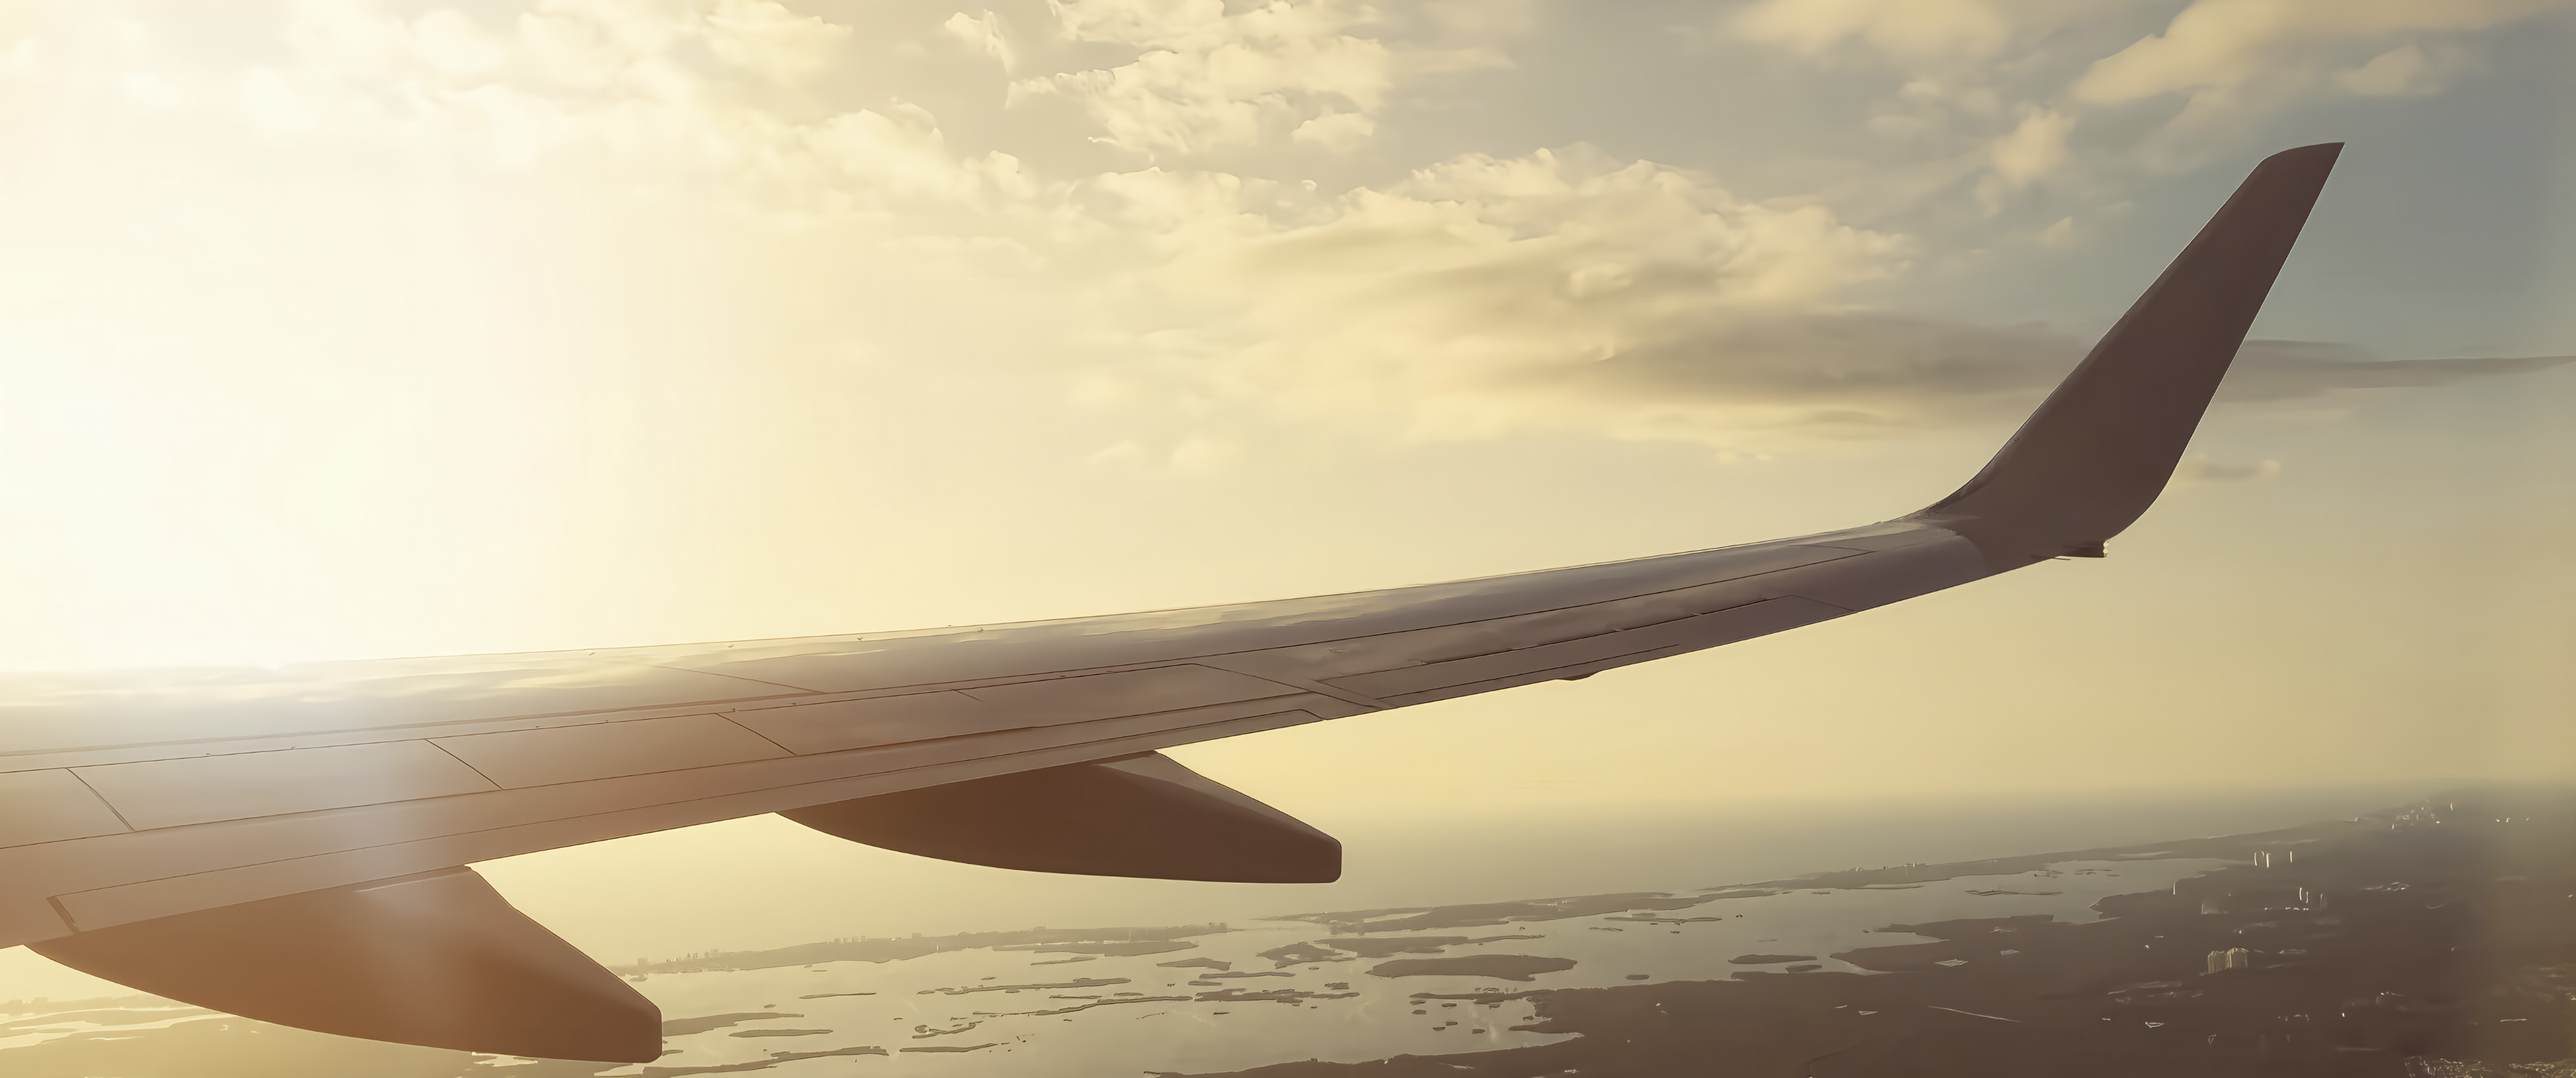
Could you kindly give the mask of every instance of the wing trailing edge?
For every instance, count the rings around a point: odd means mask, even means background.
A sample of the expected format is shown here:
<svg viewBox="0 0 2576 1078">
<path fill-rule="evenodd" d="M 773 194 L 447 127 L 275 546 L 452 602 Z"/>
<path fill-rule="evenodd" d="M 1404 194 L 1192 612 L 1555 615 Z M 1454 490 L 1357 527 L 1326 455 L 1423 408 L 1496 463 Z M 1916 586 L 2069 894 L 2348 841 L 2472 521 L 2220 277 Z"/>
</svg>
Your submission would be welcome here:
<svg viewBox="0 0 2576 1078">
<path fill-rule="evenodd" d="M 1965 535 L 1985 551 L 1996 571 L 2058 556 L 2100 556 L 2103 544 L 2141 516 L 2165 486 L 2284 263 L 2343 147 L 2329 142 L 2280 152 L 2262 161 L 2194 239 L 1979 473 L 1957 492 L 1909 517 Z"/>
</svg>

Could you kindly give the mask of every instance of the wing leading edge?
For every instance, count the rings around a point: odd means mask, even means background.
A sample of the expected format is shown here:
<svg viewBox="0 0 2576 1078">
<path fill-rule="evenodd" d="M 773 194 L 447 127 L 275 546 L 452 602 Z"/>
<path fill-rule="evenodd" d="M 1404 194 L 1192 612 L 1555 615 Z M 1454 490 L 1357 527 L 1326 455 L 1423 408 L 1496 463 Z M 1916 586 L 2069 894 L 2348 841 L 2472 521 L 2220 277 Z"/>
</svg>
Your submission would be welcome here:
<svg viewBox="0 0 2576 1078">
<path fill-rule="evenodd" d="M 1151 753 L 1171 746 L 1592 673 L 1751 638 L 1924 594 L 2056 556 L 2091 556 L 2144 511 L 2165 483 L 2306 218 L 2340 146 L 2292 149 L 2263 161 L 2209 224 L 1975 479 L 1933 507 L 1881 524 L 1748 546 L 1373 592 L 1172 611 L 917 632 L 531 655 L 322 664 L 304 668 L 0 680 L 0 933 L 0 946 L 30 942 L 69 964 L 180 998 L 330 1032 L 570 1058 L 652 1059 L 649 1032 L 614 978 L 554 978 L 565 1035 L 550 1040 L 521 1021 L 478 1035 L 478 1010 L 433 1032 L 350 1014 L 343 996 L 208 994 L 184 950 L 142 944 L 241 908 L 256 921 L 292 895 L 360 952 L 369 928 L 398 938 L 406 923 L 369 911 L 389 895 L 474 894 L 475 912 L 438 920 L 444 933 L 491 925 L 494 942 L 561 954 L 539 926 L 492 913 L 478 890 L 444 873 L 470 862 L 771 811 L 888 848 L 1039 870 L 1253 879 L 1325 878 L 1339 853 L 1329 838 Z M 1090 791 L 1084 812 L 1030 826 L 1063 830 L 1058 842 L 1023 842 L 1008 823 L 1069 790 Z M 1157 845 L 1225 847 L 1233 863 L 1192 868 Z M 982 815 L 963 820 L 943 809 L 967 791 Z M 325 982 L 363 976 L 325 964 L 311 971 Z M 438 885 L 380 886 L 428 874 Z"/>
</svg>

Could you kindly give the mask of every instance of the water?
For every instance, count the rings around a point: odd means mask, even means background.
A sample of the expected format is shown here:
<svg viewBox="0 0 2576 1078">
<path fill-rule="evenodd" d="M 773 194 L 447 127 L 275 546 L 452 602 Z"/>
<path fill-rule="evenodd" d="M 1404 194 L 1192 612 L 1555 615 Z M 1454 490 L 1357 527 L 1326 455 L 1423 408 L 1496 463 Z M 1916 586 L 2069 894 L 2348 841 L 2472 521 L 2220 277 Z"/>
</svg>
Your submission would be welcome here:
<svg viewBox="0 0 2576 1078">
<path fill-rule="evenodd" d="M 1960 878 L 1901 889 L 1799 890 L 1761 897 L 1719 899 L 1690 909 L 1641 916 L 1722 919 L 1667 923 L 1618 914 L 1401 933 L 1406 936 L 1533 936 L 1442 948 L 1438 955 L 1512 954 L 1572 959 L 1573 967 L 1516 981 L 1474 976 L 1376 977 L 1365 972 L 1388 960 L 1356 957 L 1281 967 L 1258 952 L 1337 935 L 1318 925 L 1274 922 L 1201 938 L 1188 950 L 1051 965 L 1064 955 L 978 949 L 881 964 L 846 962 L 780 969 L 654 975 L 638 985 L 673 1017 L 776 1009 L 800 1015 L 676 1038 L 659 1066 L 712 1066 L 758 1060 L 772 1053 L 869 1044 L 887 1047 L 992 1045 L 974 1053 L 898 1055 L 902 1073 L 925 1076 L 1130 1075 L 1145 1071 L 1219 1071 L 1308 1058 L 1345 1062 L 1514 1047 L 1561 1038 L 1510 1028 L 1531 1021 L 1528 1002 L 1421 999 L 1416 995 L 1506 994 L 1536 988 L 1597 988 L 1665 980 L 1723 979 L 1743 970 L 1781 971 L 1788 963 L 1737 965 L 1729 960 L 1746 955 L 1805 955 L 1824 971 L 1865 972 L 1831 956 L 1855 948 L 1925 942 L 1922 936 L 1872 931 L 1891 924 L 2037 914 L 2084 922 L 2103 896 L 2162 889 L 2218 865 L 2203 859 L 2063 863 L 2046 872 Z M 1069 1015 L 1041 1013 L 1135 992 L 1157 998 L 1217 991 L 1219 985 L 1253 991 L 1290 988 L 1325 996 L 1291 1003 L 1194 1000 L 1103 1006 Z M 1084 988 L 940 994 L 941 989 L 1076 979 L 1126 981 Z M 1213 981 L 1159 963 L 1198 958 L 1228 962 L 1235 972 L 1288 973 Z M 847 1071 L 847 1060 L 818 1059 L 779 1064 L 780 1075 Z M 833 1033 L 790 1038 L 732 1036 L 763 1027 L 830 1029 Z M 876 994 L 808 1000 L 804 996 L 854 991 Z M 957 1033 L 914 1034 L 922 1026 Z"/>
<path fill-rule="evenodd" d="M 1225 1070 L 1305 1058 L 1351 1061 L 1518 1046 L 1551 1038 L 1510 1028 L 1530 1021 L 1527 1002 L 1417 1001 L 1414 993 L 1467 994 L 1720 978 L 1748 968 L 1727 960 L 1750 953 L 1812 955 L 1823 970 L 1851 970 L 1832 953 L 1914 938 L 1870 931 L 1890 924 L 2037 913 L 2081 921 L 2101 896 L 2163 888 L 2207 864 L 2183 860 L 2058 865 L 2054 875 L 1963 878 L 1898 890 L 1862 889 L 1725 899 L 1669 915 L 1722 919 L 1669 924 L 1597 916 L 1401 933 L 1405 935 L 1541 937 L 1448 947 L 1432 957 L 1504 954 L 1569 959 L 1574 965 L 1520 982 L 1461 976 L 1370 977 L 1380 958 L 1274 966 L 1257 952 L 1336 935 L 1323 926 L 1260 920 L 1281 914 L 1632 892 L 1682 892 L 1851 867 L 1940 862 L 2251 831 L 2375 810 L 2405 799 L 2397 790 L 2342 790 L 2112 797 L 1734 805 L 1386 820 L 1309 814 L 1344 838 L 1350 855 L 1345 881 L 1325 886 L 1244 886 L 1042 876 L 956 865 L 853 846 L 773 820 L 743 821 L 482 866 L 523 909 L 610 964 L 698 951 L 776 947 L 838 937 L 1095 925 L 1233 923 L 1237 931 L 1195 938 L 1193 950 L 1042 965 L 1067 955 L 976 949 L 894 962 L 654 975 L 637 984 L 672 1019 L 759 1012 L 800 1014 L 674 1036 L 660 1067 L 706 1067 L 875 1045 L 889 1056 L 785 1061 L 760 1073 L 847 1073 L 856 1066 L 926 1075 L 1099 1074 Z M 322 1078 L 371 1068 L 380 1075 L 510 1075 L 509 1064 L 172 1012 L 144 1025 L 39 1024 L 29 1015 L 0 1030 L 0 1073 L 36 1065 L 81 1074 Z M 0 998 L 125 996 L 128 990 L 53 967 L 21 949 L 0 953 Z M 1127 984 L 944 995 L 929 990 L 1081 979 L 1125 978 Z M 1158 963 L 1203 957 L 1282 976 L 1213 978 Z M 1310 992 L 1295 1002 L 1204 1000 L 1223 988 Z M 1125 992 L 1191 999 L 1044 1014 Z M 828 1032 L 742 1038 L 764 1027 Z M 983 1045 L 975 1052 L 902 1052 Z"/>
<path fill-rule="evenodd" d="M 1388 815 L 1323 803 L 1286 806 L 1345 843 L 1344 879 L 1329 885 L 1254 885 L 1036 875 L 933 860 L 857 846 L 769 816 L 478 865 L 520 909 L 609 963 L 706 951 L 762 949 L 854 935 L 944 934 L 1020 928 L 1244 922 L 1297 911 L 1436 905 L 1531 897 L 1688 889 L 1860 866 L 1956 861 L 2254 831 L 2373 811 L 2426 793 L 2416 788 L 2105 794 L 2090 798 L 2012 796 L 1493 809 Z"/>
</svg>

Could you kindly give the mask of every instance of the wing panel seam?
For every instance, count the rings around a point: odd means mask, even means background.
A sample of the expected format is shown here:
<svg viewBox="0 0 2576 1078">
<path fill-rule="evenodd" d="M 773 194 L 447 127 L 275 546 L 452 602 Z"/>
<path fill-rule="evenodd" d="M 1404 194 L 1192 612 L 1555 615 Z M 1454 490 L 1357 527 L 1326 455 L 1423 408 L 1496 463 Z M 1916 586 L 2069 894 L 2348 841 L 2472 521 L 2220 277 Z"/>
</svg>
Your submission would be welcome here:
<svg viewBox="0 0 2576 1078">
<path fill-rule="evenodd" d="M 126 888 L 259 868 L 284 865 L 420 843 L 426 843 L 508 831 L 516 828 L 548 826 L 711 801 L 895 775 L 1052 753 L 1073 753 L 1095 746 L 1127 742 L 1160 742 L 1141 751 L 1189 743 L 1206 738 L 1185 738 L 1177 741 L 1161 742 L 1166 736 L 1226 726 L 1246 725 L 1291 715 L 1304 716 L 1301 720 L 1279 723 L 1272 727 L 1328 721 L 1308 710 L 1300 708 L 1249 716 L 1237 717 L 1168 730 L 1125 735 L 1044 748 L 1006 752 L 963 760 L 924 764 L 856 775 L 847 775 L 804 782 L 642 804 L 595 812 L 587 812 L 449 832 L 371 845 L 357 846 L 264 861 L 248 862 L 195 872 L 127 881 L 98 887 L 83 888 L 48 896 L 67 926 L 75 925 L 61 899 L 116 891 Z M 585 841 L 601 841 L 626 835 L 620 834 Z M 668 828 L 649 828 L 631 834 L 640 834 Z M 809 760 L 818 758 L 809 756 L 786 758 Z M 737 814 L 754 815 L 773 809 Z M 870 749 L 854 749 L 847 752 L 864 752 Z M 538 849 L 560 848 L 547 845 Z M 446 795 L 452 797 L 473 795 Z"/>
</svg>

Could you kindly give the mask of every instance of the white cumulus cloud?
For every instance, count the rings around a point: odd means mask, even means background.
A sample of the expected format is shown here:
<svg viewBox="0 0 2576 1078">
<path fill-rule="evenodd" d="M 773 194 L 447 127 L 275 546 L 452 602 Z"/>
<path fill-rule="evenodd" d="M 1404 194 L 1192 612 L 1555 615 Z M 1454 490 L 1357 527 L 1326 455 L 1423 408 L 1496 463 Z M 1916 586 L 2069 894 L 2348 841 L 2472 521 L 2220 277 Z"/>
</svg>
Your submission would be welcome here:
<svg viewBox="0 0 2576 1078">
<path fill-rule="evenodd" d="M 2087 171 L 2097 177 L 2141 165 L 2166 171 L 2243 137 L 2262 121 L 2304 103 L 2339 95 L 2390 97 L 2432 94 L 2480 67 L 2475 36 L 2546 12 L 2576 9 L 2576 0 L 1756 0 L 1722 20 L 1733 37 L 1786 51 L 1828 68 L 1874 67 L 1902 76 L 1901 89 L 1874 103 L 1869 128 L 1932 153 L 1951 155 L 1978 174 L 1973 187 L 1989 210 L 2086 153 L 2080 133 L 2092 114 L 2179 96 L 2183 106 L 2149 136 L 2092 148 Z M 2098 27 L 2170 11 L 2143 35 L 2105 36 Z"/>
<path fill-rule="evenodd" d="M 2010 189 L 2019 190 L 2058 171 L 2066 165 L 2070 156 L 2066 140 L 2076 121 L 2072 114 L 2050 109 L 2032 109 L 2012 132 L 1996 140 L 1991 146 L 1993 175 Z"/>
<path fill-rule="evenodd" d="M 815 16 L 801 16 L 772 0 L 720 0 L 705 16 L 705 39 L 710 50 L 723 60 L 775 82 L 793 82 L 814 75 L 829 61 L 834 49 L 850 36 L 850 29 Z"/>
<path fill-rule="evenodd" d="M 2320 49 L 2383 41 L 2410 33 L 2477 30 L 2569 5 L 2566 0 L 2206 0 L 2197 0 L 2176 15 L 2162 33 L 2146 37 L 2093 64 L 2069 89 L 2074 99 L 2091 104 L 2117 104 L 2170 93 L 2222 91 L 2255 84 L 2313 64 Z"/>
<path fill-rule="evenodd" d="M 972 17 L 962 11 L 953 15 L 941 25 L 944 31 L 969 47 L 992 57 L 1006 72 L 1017 67 L 1017 53 L 1004 33 L 998 14 L 988 10 Z"/>
<path fill-rule="evenodd" d="M 1070 40 L 1130 45 L 1143 50 L 1133 61 L 1119 66 L 1056 74 L 1017 83 L 1019 92 L 1061 94 L 1079 101 L 1103 130 L 1098 141 L 1143 154 L 1187 153 L 1217 147 L 1252 145 L 1332 111 L 1350 111 L 1365 115 L 1377 109 L 1394 76 L 1393 54 L 1386 44 L 1357 32 L 1376 21 L 1374 9 L 1350 0 L 1276 0 L 1231 11 L 1222 0 L 1066 0 L 1056 5 L 1062 34 Z"/>
</svg>

